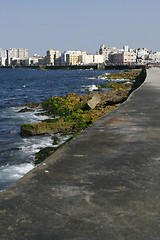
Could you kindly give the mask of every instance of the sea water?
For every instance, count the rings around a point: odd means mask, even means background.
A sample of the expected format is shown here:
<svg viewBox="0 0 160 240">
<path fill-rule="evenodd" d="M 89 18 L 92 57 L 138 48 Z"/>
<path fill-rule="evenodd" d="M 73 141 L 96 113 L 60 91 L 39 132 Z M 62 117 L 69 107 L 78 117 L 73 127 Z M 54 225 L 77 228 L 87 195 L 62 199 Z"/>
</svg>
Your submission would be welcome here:
<svg viewBox="0 0 160 240">
<path fill-rule="evenodd" d="M 48 146 L 52 146 L 53 141 L 50 135 L 27 137 L 22 137 L 20 133 L 20 125 L 27 123 L 35 123 L 47 118 L 47 116 L 38 115 L 40 109 L 36 109 L 32 112 L 18 112 L 22 109 L 21 105 L 33 102 L 39 103 L 55 95 L 60 96 L 64 96 L 69 93 L 86 94 L 86 89 L 90 90 L 95 90 L 97 89 L 96 85 L 106 83 L 106 79 L 98 78 L 99 75 L 106 73 L 114 72 L 116 71 L 96 70 L 52 70 L 18 69 L 5 69 L 1 68 L 0 71 L 0 191 L 4 190 L 12 183 L 25 175 L 29 171 L 34 168 L 33 161 L 36 153 L 42 148 Z M 62 144 L 66 139 L 61 139 Z M 91 78 L 94 76 L 97 78 Z"/>
</svg>

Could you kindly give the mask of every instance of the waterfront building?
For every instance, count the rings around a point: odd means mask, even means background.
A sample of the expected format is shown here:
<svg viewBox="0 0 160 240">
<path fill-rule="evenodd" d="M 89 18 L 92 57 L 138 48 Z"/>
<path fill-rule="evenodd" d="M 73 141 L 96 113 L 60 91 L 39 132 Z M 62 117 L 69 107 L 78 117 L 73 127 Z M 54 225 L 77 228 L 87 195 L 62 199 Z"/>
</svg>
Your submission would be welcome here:
<svg viewBox="0 0 160 240">
<path fill-rule="evenodd" d="M 0 57 L 7 57 L 7 53 L 6 50 L 2 49 L 1 47 L 0 50 Z"/>
<path fill-rule="evenodd" d="M 45 57 L 46 61 L 46 65 L 51 65 L 49 66 L 54 65 L 55 65 L 55 54 L 60 52 L 58 51 L 60 50 L 51 49 L 47 51 L 46 54 L 46 59 Z"/>
<path fill-rule="evenodd" d="M 5 50 L 1 48 L 0 49 L 0 66 L 5 66 L 6 65 L 7 55 L 7 54 L 6 50 Z"/>
<path fill-rule="evenodd" d="M 136 53 L 132 51 L 133 52 L 125 51 L 120 53 L 115 53 L 110 56 L 110 59 L 113 64 L 136 64 Z"/>
<path fill-rule="evenodd" d="M 86 54 L 81 54 L 79 57 L 79 63 L 83 65 L 90 65 L 97 64 L 101 64 L 105 62 L 105 58 L 104 55 L 94 54 L 90 54 L 84 53 Z"/>
<path fill-rule="evenodd" d="M 59 66 L 61 65 L 61 53 L 57 52 L 56 52 L 54 56 L 54 65 Z"/>
<path fill-rule="evenodd" d="M 147 59 L 146 57 L 146 62 L 149 63 L 160 63 L 160 52 L 151 52 L 153 51 L 149 52 L 148 57 Z"/>
<path fill-rule="evenodd" d="M 82 53 L 79 57 L 79 61 L 81 65 L 89 65 L 93 64 L 93 55 L 83 54 Z"/>
<path fill-rule="evenodd" d="M 80 61 L 79 59 L 80 55 L 84 54 L 88 54 L 84 51 L 65 51 L 63 55 L 60 57 L 62 58 L 61 61 L 62 65 L 68 65 L 66 66 L 73 65 L 79 65 Z"/>
<path fill-rule="evenodd" d="M 137 59 L 137 64 L 145 64 L 146 63 L 146 59 L 148 59 L 149 53 L 150 51 L 146 48 L 141 48 L 143 49 L 139 48 L 134 51 L 136 51 Z"/>
<path fill-rule="evenodd" d="M 105 63 L 105 59 L 103 55 L 95 54 L 93 56 L 93 63 L 97 64 L 101 64 Z"/>
<path fill-rule="evenodd" d="M 103 45 L 101 45 L 99 50 L 99 54 L 104 56 L 104 60 L 106 63 L 110 62 L 110 55 L 115 53 L 119 53 L 121 51 L 115 47 L 106 47 Z"/>
<path fill-rule="evenodd" d="M 21 61 L 28 58 L 28 49 L 24 48 L 10 48 L 6 50 L 7 56 L 7 64 L 8 66 L 16 63 L 17 64 L 21 64 Z"/>
<path fill-rule="evenodd" d="M 6 66 L 6 57 L 0 57 L 0 66 Z"/>
<path fill-rule="evenodd" d="M 61 56 L 61 65 L 65 65 L 69 66 L 70 65 L 88 65 L 99 64 L 104 63 L 104 57 L 103 55 L 95 54 L 87 54 L 87 52 L 85 51 L 65 51 Z"/>
<path fill-rule="evenodd" d="M 45 57 L 37 55 L 36 53 L 33 57 L 29 57 L 29 58 L 23 60 L 22 63 L 23 66 L 35 66 L 44 65 L 45 63 Z"/>
</svg>

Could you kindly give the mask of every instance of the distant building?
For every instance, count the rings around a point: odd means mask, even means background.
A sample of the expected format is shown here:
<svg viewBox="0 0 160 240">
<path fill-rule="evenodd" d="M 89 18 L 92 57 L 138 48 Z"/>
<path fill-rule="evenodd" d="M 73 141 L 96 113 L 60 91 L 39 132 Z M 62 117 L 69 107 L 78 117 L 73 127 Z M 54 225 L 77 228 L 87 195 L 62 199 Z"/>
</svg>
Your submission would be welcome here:
<svg viewBox="0 0 160 240">
<path fill-rule="evenodd" d="M 133 52 L 124 51 L 124 52 L 119 53 L 115 53 L 111 55 L 111 62 L 114 64 L 135 64 L 136 62 L 136 54 Z"/>
<path fill-rule="evenodd" d="M 97 54 L 93 55 L 93 63 L 97 64 L 101 64 L 105 62 L 105 59 L 103 55 L 102 55 Z"/>
<path fill-rule="evenodd" d="M 90 55 L 92 54 L 82 54 L 79 56 L 79 60 L 80 64 L 85 65 L 101 64 L 105 62 L 105 59 L 104 55 L 94 54 Z"/>
<path fill-rule="evenodd" d="M 34 66 L 45 65 L 45 57 L 37 55 L 36 53 L 33 57 L 29 57 L 29 58 L 23 60 L 22 65 L 25 66 Z"/>
<path fill-rule="evenodd" d="M 6 50 L 2 49 L 1 47 L 0 50 L 0 66 L 6 66 L 7 54 Z"/>
<path fill-rule="evenodd" d="M 55 54 L 60 52 L 57 50 L 51 49 L 47 51 L 46 54 L 46 65 L 55 65 Z"/>
<path fill-rule="evenodd" d="M 116 53 L 120 52 L 120 50 L 115 47 L 106 47 L 103 45 L 101 45 L 99 50 L 99 54 L 104 56 L 104 61 L 107 62 L 105 63 L 110 62 L 110 55 Z"/>
<path fill-rule="evenodd" d="M 81 56 L 79 55 L 86 54 L 86 52 L 84 51 L 65 51 L 63 55 L 61 56 L 62 60 L 61 58 L 62 65 L 68 65 L 66 66 L 73 65 L 79 65 L 80 61 L 79 57 Z"/>
<path fill-rule="evenodd" d="M 145 48 L 140 49 L 142 48 L 138 48 L 137 50 L 136 48 L 137 59 L 137 63 L 140 64 L 145 64 L 146 62 L 147 57 L 148 59 L 149 54 L 149 50 Z"/>
<path fill-rule="evenodd" d="M 0 66 L 6 66 L 6 57 L 0 57 Z"/>
<path fill-rule="evenodd" d="M 147 59 L 146 57 L 146 62 L 149 63 L 160 63 L 160 52 L 153 52 L 151 51 L 148 55 Z"/>
<path fill-rule="evenodd" d="M 104 57 L 103 55 L 95 54 L 87 54 L 86 51 L 66 51 L 62 54 L 61 55 L 61 65 L 68 65 L 66 66 L 73 65 L 88 65 L 99 64 L 104 63 Z"/>
<path fill-rule="evenodd" d="M 7 53 L 6 50 L 2 49 L 1 47 L 0 50 L 0 57 L 7 57 Z"/>
<path fill-rule="evenodd" d="M 57 52 L 56 52 L 54 56 L 54 65 L 59 66 L 61 65 L 61 53 Z"/>
<path fill-rule="evenodd" d="M 89 65 L 93 64 L 93 55 L 83 54 L 82 53 L 79 57 L 79 61 L 81 65 Z"/>
<path fill-rule="evenodd" d="M 129 47 L 127 46 L 123 46 L 123 48 L 124 52 L 128 52 L 129 51 Z"/>
<path fill-rule="evenodd" d="M 28 49 L 24 48 L 11 48 L 6 50 L 7 56 L 7 64 L 8 66 L 13 64 L 13 63 L 17 62 L 17 64 L 21 64 L 21 61 L 28 58 Z"/>
</svg>

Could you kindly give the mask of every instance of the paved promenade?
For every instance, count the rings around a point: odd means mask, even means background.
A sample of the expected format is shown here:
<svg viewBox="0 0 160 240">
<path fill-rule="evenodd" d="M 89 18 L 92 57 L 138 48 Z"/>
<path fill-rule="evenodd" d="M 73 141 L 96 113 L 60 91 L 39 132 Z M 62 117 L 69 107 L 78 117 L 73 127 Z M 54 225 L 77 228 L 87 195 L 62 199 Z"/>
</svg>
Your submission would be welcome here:
<svg viewBox="0 0 160 240">
<path fill-rule="evenodd" d="M 141 87 L 132 94 L 125 103 L 102 118 L 77 137 L 60 149 L 46 161 L 30 172 L 23 178 L 4 192 L 0 193 L 0 240 L 160 240 L 160 69 L 154 68 L 147 70 L 147 78 Z"/>
</svg>

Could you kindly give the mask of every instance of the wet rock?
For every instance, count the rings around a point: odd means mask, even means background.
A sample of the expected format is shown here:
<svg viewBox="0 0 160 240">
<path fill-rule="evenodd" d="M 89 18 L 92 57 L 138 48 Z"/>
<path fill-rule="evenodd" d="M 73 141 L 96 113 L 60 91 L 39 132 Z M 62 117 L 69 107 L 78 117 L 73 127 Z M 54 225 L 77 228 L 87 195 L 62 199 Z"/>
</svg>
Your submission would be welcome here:
<svg viewBox="0 0 160 240">
<path fill-rule="evenodd" d="M 26 137 L 27 136 L 41 135 L 48 134 L 63 133 L 72 131 L 74 124 L 68 122 L 60 121 L 58 122 L 54 123 L 41 122 L 34 124 L 25 124 L 21 126 L 21 135 Z"/>
<path fill-rule="evenodd" d="M 57 136 L 53 136 L 51 139 L 53 140 L 53 144 L 52 142 L 53 145 L 57 145 L 60 141 L 58 137 Z"/>
<path fill-rule="evenodd" d="M 26 112 L 34 112 L 34 110 L 32 109 L 26 108 L 24 108 L 18 111 L 19 113 Z"/>
</svg>

